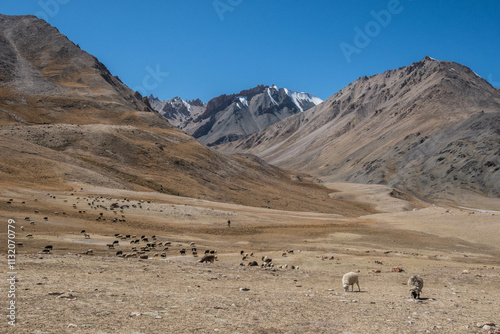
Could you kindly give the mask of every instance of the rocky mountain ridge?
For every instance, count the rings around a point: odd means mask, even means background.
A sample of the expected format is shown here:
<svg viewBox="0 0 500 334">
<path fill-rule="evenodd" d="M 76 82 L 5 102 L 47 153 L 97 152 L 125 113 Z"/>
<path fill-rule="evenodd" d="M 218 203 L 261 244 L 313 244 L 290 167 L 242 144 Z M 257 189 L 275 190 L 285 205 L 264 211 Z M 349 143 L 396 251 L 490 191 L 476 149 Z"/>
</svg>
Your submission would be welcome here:
<svg viewBox="0 0 500 334">
<path fill-rule="evenodd" d="M 274 85 L 270 86 L 259 85 L 251 89 L 244 90 L 236 94 L 222 95 L 212 99 L 205 105 L 199 101 L 195 103 L 183 100 L 177 97 L 168 101 L 162 101 L 150 95 L 149 100 L 152 106 L 175 126 L 185 131 L 206 145 L 211 146 L 240 139 L 249 134 L 257 132 L 278 121 L 295 114 L 310 109 L 323 101 L 308 93 L 300 93 L 284 88 L 279 88 Z"/>
<path fill-rule="evenodd" d="M 330 191 L 310 181 L 293 181 L 290 174 L 267 164 L 255 157 L 246 155 L 230 156 L 222 154 L 201 144 L 192 137 L 170 125 L 166 119 L 151 109 L 148 101 L 126 86 L 93 56 L 82 50 L 48 23 L 33 16 L 12 16 L 0 15 L 0 126 L 0 185 L 3 189 L 70 190 L 82 187 L 104 188 L 153 192 L 261 207 L 303 211 L 326 211 L 350 215 L 355 215 L 370 209 L 352 203 L 335 200 L 328 196 Z"/>
<path fill-rule="evenodd" d="M 222 152 L 243 152 L 257 155 L 270 163 L 311 173 L 331 181 L 340 181 L 387 184 L 423 197 L 457 199 L 466 193 L 500 197 L 500 152 L 497 147 L 500 142 L 500 91 L 465 66 L 450 61 L 438 61 L 427 56 L 420 61 L 404 67 L 369 77 L 360 78 L 339 91 L 320 105 L 305 112 L 290 117 L 244 139 L 217 147 Z"/>
</svg>

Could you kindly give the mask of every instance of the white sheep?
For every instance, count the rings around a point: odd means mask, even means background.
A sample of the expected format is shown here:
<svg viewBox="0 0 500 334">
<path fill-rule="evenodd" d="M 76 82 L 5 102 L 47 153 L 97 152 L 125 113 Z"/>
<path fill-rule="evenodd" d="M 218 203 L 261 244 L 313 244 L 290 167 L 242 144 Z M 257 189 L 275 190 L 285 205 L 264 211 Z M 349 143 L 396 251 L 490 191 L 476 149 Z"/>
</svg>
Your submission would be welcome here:
<svg viewBox="0 0 500 334">
<path fill-rule="evenodd" d="M 412 275 L 414 276 L 410 277 L 407 284 L 411 293 L 412 297 L 415 299 L 420 299 L 420 294 L 422 290 L 423 286 L 423 279 L 417 276 L 418 275 Z"/>
<path fill-rule="evenodd" d="M 359 292 L 360 290 L 358 274 L 354 272 L 348 272 L 350 273 L 346 273 L 343 277 L 342 280 L 344 291 L 347 292 L 350 285 L 351 287 L 352 285 L 352 292 L 354 288 L 354 284 L 357 284 Z"/>
</svg>

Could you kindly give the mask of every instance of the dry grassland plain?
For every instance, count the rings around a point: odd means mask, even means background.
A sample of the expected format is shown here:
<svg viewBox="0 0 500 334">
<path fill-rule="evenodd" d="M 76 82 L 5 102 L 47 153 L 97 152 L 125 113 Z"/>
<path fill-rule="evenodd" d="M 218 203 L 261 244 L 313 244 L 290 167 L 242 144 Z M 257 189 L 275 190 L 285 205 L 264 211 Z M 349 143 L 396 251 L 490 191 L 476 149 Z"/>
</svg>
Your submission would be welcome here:
<svg viewBox="0 0 500 334">
<path fill-rule="evenodd" d="M 382 186 L 338 184 L 327 185 L 336 191 L 330 196 L 370 205 L 377 213 L 351 217 L 333 214 L 285 211 L 214 202 L 155 193 L 119 190 L 73 183 L 73 191 L 48 191 L 4 189 L 0 195 L 1 244 L 8 245 L 8 219 L 14 219 L 16 235 L 15 326 L 9 325 L 5 316 L 0 324 L 0 333 L 369 333 L 463 333 L 496 332 L 500 321 L 500 247 L 498 241 L 500 225 L 500 212 L 481 212 L 448 206 L 401 200 L 390 196 L 391 189 Z M 413 273 L 425 279 L 420 301 L 412 299 L 405 283 Z M 343 274 L 351 271 L 358 272 L 361 292 L 344 292 L 341 281 Z M 4 280 L 1 291 L 4 314 L 8 304 L 7 247 L 2 247 Z M 206 250 L 216 250 L 217 260 L 213 263 L 199 263 Z M 142 253 L 144 259 L 130 255 L 153 242 L 157 245 Z M 272 259 L 273 267 L 261 268 L 264 255 Z M 53 249 L 47 254 L 41 253 L 49 244 Z M 130 242 L 147 236 L 148 241 Z M 260 266 L 247 266 L 255 260 Z M 196 248 L 198 256 L 192 255 L 192 248 Z M 107 248 L 115 241 L 114 249 Z"/>
</svg>

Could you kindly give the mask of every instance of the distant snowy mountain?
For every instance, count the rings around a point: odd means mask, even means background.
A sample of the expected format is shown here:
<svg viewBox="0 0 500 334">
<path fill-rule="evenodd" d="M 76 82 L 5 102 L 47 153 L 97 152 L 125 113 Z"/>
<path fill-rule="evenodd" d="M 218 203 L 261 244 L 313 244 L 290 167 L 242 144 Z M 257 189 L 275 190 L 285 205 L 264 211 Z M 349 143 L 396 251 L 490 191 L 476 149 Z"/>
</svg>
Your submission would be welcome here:
<svg viewBox="0 0 500 334">
<path fill-rule="evenodd" d="M 237 94 L 224 95 L 211 99 L 206 105 L 199 101 L 185 101 L 177 97 L 168 101 L 162 101 L 150 96 L 149 101 L 152 107 L 170 121 L 174 125 L 192 135 L 204 144 L 211 146 L 238 140 L 250 134 L 256 133 L 273 124 L 285 118 L 307 110 L 321 103 L 321 99 L 308 93 L 292 91 L 286 88 L 279 88 L 274 85 L 270 86 L 260 85 L 251 89 L 242 91 Z"/>
<path fill-rule="evenodd" d="M 185 122 L 189 122 L 189 119 L 196 116 L 205 110 L 206 104 L 198 99 L 191 101 L 187 101 L 177 97 L 167 101 L 163 101 L 151 95 L 150 95 L 148 99 L 151 107 L 157 111 L 170 122 L 174 126 L 182 128 L 181 124 Z"/>
</svg>

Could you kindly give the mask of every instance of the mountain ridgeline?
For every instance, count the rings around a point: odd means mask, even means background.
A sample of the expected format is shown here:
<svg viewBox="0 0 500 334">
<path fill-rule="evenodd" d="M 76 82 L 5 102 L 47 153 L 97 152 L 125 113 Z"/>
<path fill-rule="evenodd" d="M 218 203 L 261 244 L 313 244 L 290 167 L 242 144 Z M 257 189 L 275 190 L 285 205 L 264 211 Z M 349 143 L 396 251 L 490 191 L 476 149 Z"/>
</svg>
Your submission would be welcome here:
<svg viewBox="0 0 500 334">
<path fill-rule="evenodd" d="M 153 192 L 261 207 L 301 211 L 324 211 L 354 216 L 373 211 L 362 204 L 330 199 L 329 190 L 308 180 L 299 181 L 291 175 L 252 156 L 229 156 L 204 146 L 192 137 L 174 127 L 150 107 L 149 101 L 127 87 L 93 56 L 82 50 L 48 23 L 33 16 L 12 16 L 0 15 L 0 186 L 4 189 L 69 190 L 82 187 L 95 189 L 98 193 L 101 188 Z M 205 105 L 199 101 L 190 101 L 190 106 L 205 110 Z"/>
<path fill-rule="evenodd" d="M 316 107 L 285 119 L 260 132 L 234 142 L 218 146 L 219 151 L 229 153 L 242 152 L 255 154 L 272 164 L 311 173 L 329 181 L 387 184 L 420 196 L 438 199 L 454 200 L 467 194 L 479 194 L 500 198 L 500 91 L 466 67 L 454 62 L 439 61 L 426 57 L 420 61 L 404 67 L 369 77 L 363 77 L 348 85 Z"/>
<path fill-rule="evenodd" d="M 275 123 L 290 116 L 309 109 L 319 104 L 322 100 L 308 93 L 296 92 L 281 87 L 260 85 L 250 89 L 244 90 L 236 94 L 222 95 L 212 99 L 205 104 L 198 100 L 194 101 L 185 101 L 177 97 L 168 101 L 162 101 L 152 96 L 148 97 L 152 107 L 165 117 L 170 123 L 186 132 L 208 146 L 212 146 L 237 140 L 250 134 L 258 132 Z"/>
</svg>

